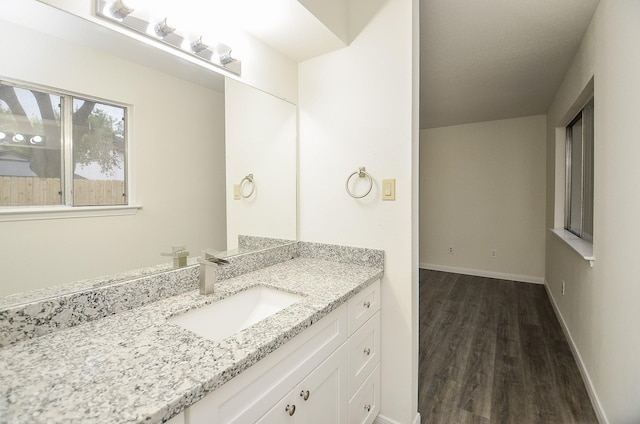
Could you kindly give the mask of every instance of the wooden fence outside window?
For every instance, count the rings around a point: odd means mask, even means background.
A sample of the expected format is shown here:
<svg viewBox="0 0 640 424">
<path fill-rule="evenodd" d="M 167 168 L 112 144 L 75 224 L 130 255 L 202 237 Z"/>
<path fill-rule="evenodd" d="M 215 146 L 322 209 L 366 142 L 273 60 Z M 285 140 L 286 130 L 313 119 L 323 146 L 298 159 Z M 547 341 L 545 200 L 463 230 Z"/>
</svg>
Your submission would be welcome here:
<svg viewBox="0 0 640 424">
<path fill-rule="evenodd" d="M 0 176 L 0 206 L 33 206 L 60 205 L 62 197 L 61 192 L 61 179 L 55 178 Z M 125 204 L 126 199 L 124 195 L 124 180 L 100 180 L 74 179 L 74 206 L 90 206 L 121 205 Z"/>
</svg>

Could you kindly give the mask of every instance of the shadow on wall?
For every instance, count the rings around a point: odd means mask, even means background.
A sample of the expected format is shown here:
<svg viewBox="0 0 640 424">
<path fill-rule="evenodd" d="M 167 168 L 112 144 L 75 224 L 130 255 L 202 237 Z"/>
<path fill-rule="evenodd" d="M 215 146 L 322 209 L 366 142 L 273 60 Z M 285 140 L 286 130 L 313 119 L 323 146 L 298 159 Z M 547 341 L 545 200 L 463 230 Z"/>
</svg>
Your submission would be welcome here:
<svg viewBox="0 0 640 424">
<path fill-rule="evenodd" d="M 376 15 L 387 1 L 388 0 L 360 0 L 356 1 L 350 1 L 348 6 L 349 20 L 349 44 L 358 37 L 360 33 Z M 357 4 L 357 6 L 353 6 L 353 4 Z"/>
</svg>

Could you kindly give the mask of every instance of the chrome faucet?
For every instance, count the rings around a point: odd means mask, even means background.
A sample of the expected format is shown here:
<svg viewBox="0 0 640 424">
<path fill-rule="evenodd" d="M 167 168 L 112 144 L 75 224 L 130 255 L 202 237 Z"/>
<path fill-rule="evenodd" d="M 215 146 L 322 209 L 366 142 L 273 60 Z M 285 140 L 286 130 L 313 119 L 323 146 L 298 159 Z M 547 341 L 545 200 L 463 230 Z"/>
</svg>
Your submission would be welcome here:
<svg viewBox="0 0 640 424">
<path fill-rule="evenodd" d="M 205 251 L 203 251 L 202 257 L 197 258 L 200 265 L 199 286 L 199 293 L 202 295 L 207 295 L 214 292 L 214 286 L 217 279 L 217 268 L 220 266 L 229 264 L 229 261 L 215 256 Z"/>
<path fill-rule="evenodd" d="M 187 266 L 187 261 L 189 253 L 186 249 L 186 246 L 182 245 L 175 245 L 171 246 L 172 252 L 170 253 L 161 253 L 161 256 L 169 256 L 173 258 L 173 268 L 179 268 Z"/>
</svg>

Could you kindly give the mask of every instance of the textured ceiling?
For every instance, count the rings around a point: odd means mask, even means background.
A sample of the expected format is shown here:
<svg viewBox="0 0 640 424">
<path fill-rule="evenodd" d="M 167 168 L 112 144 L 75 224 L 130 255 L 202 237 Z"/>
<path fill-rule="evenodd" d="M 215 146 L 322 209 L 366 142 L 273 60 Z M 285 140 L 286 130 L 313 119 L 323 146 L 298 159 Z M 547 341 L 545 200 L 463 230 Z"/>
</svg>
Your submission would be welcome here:
<svg viewBox="0 0 640 424">
<path fill-rule="evenodd" d="M 556 91 L 574 56 L 597 5 L 596 0 L 421 0 L 421 51 L 420 128 L 430 128 L 540 114 L 546 113 Z"/>
</svg>

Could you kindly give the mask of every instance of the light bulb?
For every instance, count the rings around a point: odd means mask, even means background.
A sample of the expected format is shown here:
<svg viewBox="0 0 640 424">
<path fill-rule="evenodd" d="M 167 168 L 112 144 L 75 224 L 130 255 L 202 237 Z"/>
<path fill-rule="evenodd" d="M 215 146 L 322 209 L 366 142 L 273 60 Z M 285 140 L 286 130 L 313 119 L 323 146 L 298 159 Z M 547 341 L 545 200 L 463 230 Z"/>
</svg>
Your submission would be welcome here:
<svg viewBox="0 0 640 424">
<path fill-rule="evenodd" d="M 235 61 L 237 59 L 234 59 L 231 55 L 231 50 L 228 50 L 228 51 L 224 53 L 219 55 L 219 60 L 222 65 L 225 66 Z"/>
<path fill-rule="evenodd" d="M 129 7 L 121 0 L 116 0 L 109 8 L 110 14 L 116 18 L 121 20 L 125 18 L 135 10 Z"/>
<path fill-rule="evenodd" d="M 190 47 L 193 52 L 197 53 L 208 48 L 209 46 L 203 43 L 202 38 L 202 36 L 196 40 L 192 42 L 191 41 Z"/>
<path fill-rule="evenodd" d="M 155 25 L 154 30 L 155 33 L 158 37 L 163 38 L 167 36 L 175 31 L 175 28 L 170 26 L 167 22 L 167 18 L 166 17 L 163 21 Z"/>
</svg>

